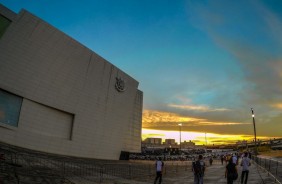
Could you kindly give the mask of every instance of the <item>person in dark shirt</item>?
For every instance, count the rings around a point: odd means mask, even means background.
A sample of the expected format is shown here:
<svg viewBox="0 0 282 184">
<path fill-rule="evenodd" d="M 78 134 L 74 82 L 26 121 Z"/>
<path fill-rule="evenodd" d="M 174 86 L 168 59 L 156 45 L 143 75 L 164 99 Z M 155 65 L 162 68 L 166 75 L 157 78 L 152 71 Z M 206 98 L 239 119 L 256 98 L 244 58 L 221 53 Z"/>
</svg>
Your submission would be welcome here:
<svg viewBox="0 0 282 184">
<path fill-rule="evenodd" d="M 236 164 L 234 163 L 233 162 L 232 158 L 231 158 L 226 166 L 225 177 L 226 179 L 227 177 L 227 184 L 233 184 L 233 181 L 237 179 L 238 178 L 238 174 Z"/>
<path fill-rule="evenodd" d="M 201 155 L 199 155 L 198 160 L 192 163 L 192 170 L 194 173 L 194 184 L 203 184 L 204 173 L 206 168 L 205 163 L 203 160 L 203 156 Z"/>
</svg>

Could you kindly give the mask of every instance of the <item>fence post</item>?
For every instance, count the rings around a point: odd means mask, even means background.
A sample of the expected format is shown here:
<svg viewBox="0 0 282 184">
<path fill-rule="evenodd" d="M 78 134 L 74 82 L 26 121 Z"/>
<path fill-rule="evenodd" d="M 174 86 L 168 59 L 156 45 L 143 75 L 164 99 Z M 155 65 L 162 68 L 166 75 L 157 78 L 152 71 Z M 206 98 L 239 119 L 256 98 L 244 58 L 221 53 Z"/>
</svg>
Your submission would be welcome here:
<svg viewBox="0 0 282 184">
<path fill-rule="evenodd" d="M 265 164 L 264 165 L 264 169 L 266 169 L 266 163 L 267 159 L 264 159 Z"/>
<path fill-rule="evenodd" d="M 269 177 L 270 170 L 271 160 L 269 158 L 269 164 L 268 171 L 268 175 Z"/>
<path fill-rule="evenodd" d="M 101 165 L 100 168 L 100 179 L 99 183 L 102 183 L 103 181 L 103 165 Z"/>
<path fill-rule="evenodd" d="M 63 160 L 62 163 L 62 177 L 65 177 L 65 164 Z"/>
<path fill-rule="evenodd" d="M 131 168 L 132 170 L 131 164 L 130 162 L 129 167 L 129 176 L 131 181 L 132 177 L 132 173 Z"/>
</svg>

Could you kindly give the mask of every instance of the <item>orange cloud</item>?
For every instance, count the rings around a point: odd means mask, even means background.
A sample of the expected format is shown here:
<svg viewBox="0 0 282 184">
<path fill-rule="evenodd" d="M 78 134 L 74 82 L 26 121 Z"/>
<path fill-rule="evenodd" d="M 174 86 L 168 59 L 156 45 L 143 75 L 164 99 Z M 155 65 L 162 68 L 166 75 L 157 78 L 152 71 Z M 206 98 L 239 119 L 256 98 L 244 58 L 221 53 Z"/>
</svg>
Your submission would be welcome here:
<svg viewBox="0 0 282 184">
<path fill-rule="evenodd" d="M 252 124 L 250 123 L 246 123 L 232 122 L 198 122 L 199 125 L 210 126 L 215 126 L 230 125 L 241 125 Z"/>
<path fill-rule="evenodd" d="M 180 122 L 178 123 L 185 122 L 203 121 L 206 119 L 201 119 L 197 118 L 181 116 L 175 113 L 168 112 L 164 112 L 151 110 L 144 110 L 143 113 L 143 120 L 142 122 L 146 124 L 147 123 L 165 122 Z"/>
<path fill-rule="evenodd" d="M 212 126 L 216 126 L 235 125 L 245 125 L 249 123 L 231 122 L 213 122 L 206 120 L 208 119 L 203 119 L 186 116 L 182 116 L 178 114 L 169 112 L 164 112 L 152 110 L 144 110 L 142 119 L 142 127 L 145 128 L 159 129 L 158 128 L 169 130 L 177 129 L 178 128 L 178 124 L 181 123 L 183 128 L 186 127 L 191 127 Z"/>
<path fill-rule="evenodd" d="M 199 106 L 193 105 L 182 105 L 170 104 L 167 106 L 180 109 L 189 110 L 201 111 L 206 112 L 221 111 L 230 111 L 230 109 L 222 108 L 211 108 L 207 106 L 201 106 L 197 105 Z"/>
<path fill-rule="evenodd" d="M 272 107 L 279 108 L 277 109 L 282 109 L 282 103 L 278 103 L 276 104 L 272 104 Z"/>
</svg>

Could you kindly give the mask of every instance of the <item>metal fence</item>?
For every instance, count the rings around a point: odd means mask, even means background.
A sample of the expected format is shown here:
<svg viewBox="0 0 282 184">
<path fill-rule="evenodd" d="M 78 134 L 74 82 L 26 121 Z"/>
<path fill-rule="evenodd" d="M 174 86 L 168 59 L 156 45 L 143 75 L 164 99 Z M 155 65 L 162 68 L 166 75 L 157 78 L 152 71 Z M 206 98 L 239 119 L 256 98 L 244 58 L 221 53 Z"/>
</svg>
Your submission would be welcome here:
<svg viewBox="0 0 282 184">
<path fill-rule="evenodd" d="M 152 181 L 152 179 L 155 175 L 155 166 L 153 161 L 144 162 L 136 161 L 105 161 L 89 159 L 83 159 L 70 157 L 56 156 L 44 153 L 30 152 L 28 150 L 5 146 L 0 145 L 0 153 L 4 156 L 0 161 L 0 183 L 19 184 L 49 184 L 64 184 L 87 183 L 91 184 L 98 183 L 106 183 L 110 181 L 121 180 L 119 179 L 141 181 Z M 192 161 L 166 161 L 163 175 L 174 175 L 180 172 L 186 171 L 191 169 Z"/>
<path fill-rule="evenodd" d="M 271 159 L 258 157 L 254 156 L 253 159 L 256 163 L 265 169 L 268 173 L 268 174 L 272 175 L 275 179 L 275 181 L 282 182 L 282 162 L 279 162 L 281 161 Z"/>
</svg>

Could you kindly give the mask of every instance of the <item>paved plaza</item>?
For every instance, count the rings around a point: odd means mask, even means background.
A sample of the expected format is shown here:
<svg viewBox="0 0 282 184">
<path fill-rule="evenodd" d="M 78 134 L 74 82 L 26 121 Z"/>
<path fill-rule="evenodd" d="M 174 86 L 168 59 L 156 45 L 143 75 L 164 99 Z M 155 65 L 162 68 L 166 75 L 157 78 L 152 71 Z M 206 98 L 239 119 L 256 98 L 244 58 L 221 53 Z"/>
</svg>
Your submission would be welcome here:
<svg viewBox="0 0 282 184">
<path fill-rule="evenodd" d="M 223 165 L 217 163 L 215 164 L 207 167 L 206 173 L 204 179 L 204 184 L 226 184 L 227 182 L 224 176 L 225 172 L 225 164 Z M 265 171 L 255 164 L 252 164 L 250 167 L 249 177 L 248 182 L 248 184 L 270 184 L 274 183 L 279 184 L 279 182 L 275 181 L 273 177 L 272 177 Z M 175 175 L 164 175 L 162 184 L 193 184 L 193 173 L 189 170 L 185 171 L 181 172 L 175 173 Z M 139 182 L 141 181 L 123 180 L 118 180 L 104 183 L 111 184 L 153 184 L 154 178 L 152 175 L 147 181 Z M 241 168 L 242 167 L 238 166 L 239 172 L 239 177 L 235 182 L 234 180 L 234 184 L 240 184 L 241 182 L 240 178 L 241 174 Z M 80 182 L 83 183 L 85 182 Z"/>
</svg>

